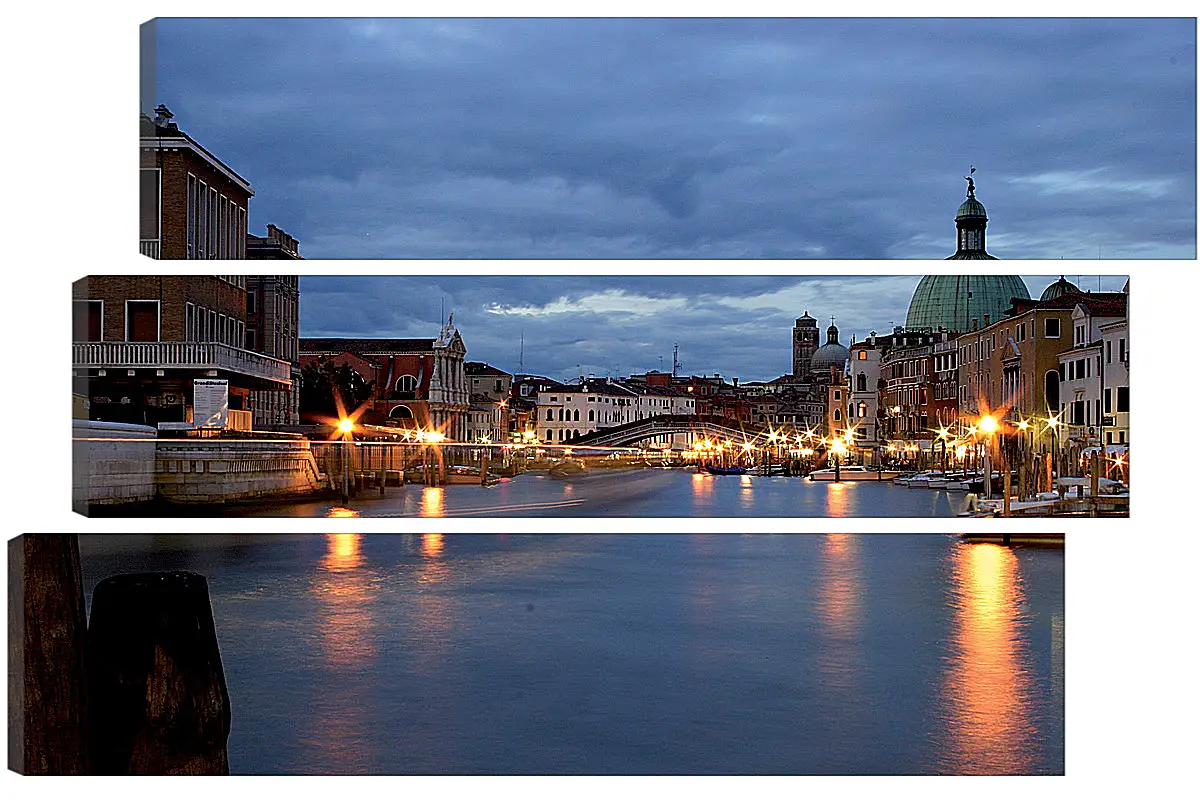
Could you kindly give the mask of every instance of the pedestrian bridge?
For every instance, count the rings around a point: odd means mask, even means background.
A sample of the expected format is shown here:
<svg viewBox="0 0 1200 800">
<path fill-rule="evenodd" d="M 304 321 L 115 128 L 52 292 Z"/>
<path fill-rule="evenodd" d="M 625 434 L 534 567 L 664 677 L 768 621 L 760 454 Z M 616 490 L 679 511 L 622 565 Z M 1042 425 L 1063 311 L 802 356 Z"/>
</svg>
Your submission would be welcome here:
<svg viewBox="0 0 1200 800">
<path fill-rule="evenodd" d="M 599 446 L 612 447 L 631 446 L 646 440 L 674 434 L 690 434 L 693 442 L 705 438 L 727 440 L 740 444 L 765 436 L 769 431 L 757 426 L 743 424 L 725 417 L 706 415 L 660 415 L 600 430 L 569 440 L 566 444 L 573 446 Z"/>
</svg>

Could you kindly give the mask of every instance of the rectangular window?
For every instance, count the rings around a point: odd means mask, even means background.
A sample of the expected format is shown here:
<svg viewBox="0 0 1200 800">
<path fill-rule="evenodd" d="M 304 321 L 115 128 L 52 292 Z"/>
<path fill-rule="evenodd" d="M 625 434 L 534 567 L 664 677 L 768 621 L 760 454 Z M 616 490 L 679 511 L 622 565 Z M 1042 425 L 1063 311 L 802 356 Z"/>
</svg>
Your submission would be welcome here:
<svg viewBox="0 0 1200 800">
<path fill-rule="evenodd" d="M 1117 387 L 1116 394 L 1116 413 L 1125 413 L 1129 411 L 1129 387 Z"/>
<path fill-rule="evenodd" d="M 186 259 L 196 259 L 197 243 L 197 204 L 196 197 L 197 191 L 196 186 L 197 182 L 194 175 L 189 172 L 187 176 L 186 201 L 187 235 Z"/>
<path fill-rule="evenodd" d="M 1112 412 L 1112 393 L 1111 389 L 1107 388 L 1104 391 L 1104 413 L 1108 414 Z"/>
<path fill-rule="evenodd" d="M 139 195 L 140 213 L 140 239 L 145 240 L 156 240 L 160 239 L 161 218 L 160 214 L 161 182 L 161 171 L 156 168 L 142 168 L 140 172 L 140 191 Z"/>
<path fill-rule="evenodd" d="M 201 181 L 197 181 L 196 189 L 197 195 L 197 249 L 194 258 L 207 259 L 208 215 L 208 201 L 209 195 L 207 185 Z"/>
<path fill-rule="evenodd" d="M 245 348 L 248 350 L 257 350 L 256 330 L 252 328 L 248 328 L 245 333 Z"/>
<path fill-rule="evenodd" d="M 1046 318 L 1044 325 L 1044 334 L 1045 338 L 1061 338 L 1061 333 L 1060 320 L 1056 318 Z"/>
<path fill-rule="evenodd" d="M 1127 361 L 1126 341 L 1124 338 L 1120 338 L 1118 343 L 1119 347 L 1119 351 L 1118 360 L 1122 363 Z"/>
<path fill-rule="evenodd" d="M 1112 341 L 1108 339 L 1105 343 L 1105 363 L 1112 363 Z"/>
<path fill-rule="evenodd" d="M 126 321 L 125 340 L 132 342 L 154 342 L 159 341 L 159 300 L 126 300 Z"/>
<path fill-rule="evenodd" d="M 73 341 L 99 342 L 103 340 L 103 300 L 75 300 L 73 307 L 74 314 L 73 325 Z"/>
<path fill-rule="evenodd" d="M 858 353 L 858 360 L 867 360 L 867 352 L 864 350 L 860 350 Z"/>
</svg>

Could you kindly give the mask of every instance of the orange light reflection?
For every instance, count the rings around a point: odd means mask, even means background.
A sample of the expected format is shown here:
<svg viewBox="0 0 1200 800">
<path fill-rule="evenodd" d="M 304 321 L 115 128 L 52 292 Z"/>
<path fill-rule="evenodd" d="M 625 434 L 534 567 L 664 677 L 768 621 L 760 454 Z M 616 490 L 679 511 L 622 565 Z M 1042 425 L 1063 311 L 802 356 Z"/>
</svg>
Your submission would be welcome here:
<svg viewBox="0 0 1200 800">
<path fill-rule="evenodd" d="M 441 487 L 425 487 L 422 491 L 420 506 L 420 510 L 421 516 L 428 517 L 432 517 L 443 516 L 444 489 Z"/>
<path fill-rule="evenodd" d="M 988 544 L 962 546 L 954 559 L 953 582 L 957 598 L 951 642 L 951 658 L 943 684 L 949 711 L 948 740 L 942 744 L 943 771 L 954 774 L 1026 774 L 1032 767 L 1030 707 L 1030 677 L 1025 664 L 1027 656 L 1022 640 L 1020 610 L 1024 602 L 1016 555 L 1009 548 Z"/>
</svg>

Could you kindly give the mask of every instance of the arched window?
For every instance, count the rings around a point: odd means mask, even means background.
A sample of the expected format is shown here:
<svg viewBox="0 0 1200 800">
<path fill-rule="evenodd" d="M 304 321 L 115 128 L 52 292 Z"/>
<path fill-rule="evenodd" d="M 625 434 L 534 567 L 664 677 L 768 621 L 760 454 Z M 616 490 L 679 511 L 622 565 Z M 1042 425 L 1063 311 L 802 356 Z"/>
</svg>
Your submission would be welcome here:
<svg viewBox="0 0 1200 800">
<path fill-rule="evenodd" d="M 389 410 L 388 417 L 392 419 L 413 419 L 413 413 L 409 407 L 402 405 L 398 405 Z"/>
<path fill-rule="evenodd" d="M 417 381 L 415 377 L 411 375 L 406 374 L 398 377 L 394 383 L 391 396 L 398 399 L 415 399 L 415 395 L 417 387 Z"/>
<path fill-rule="evenodd" d="M 559 413 L 559 421 L 565 421 L 567 417 L 566 414 L 566 410 L 560 408 Z"/>
<path fill-rule="evenodd" d="M 588 416 L 588 422 L 595 422 L 595 409 L 589 409 Z"/>
<path fill-rule="evenodd" d="M 546 420 L 548 421 L 552 421 L 553 419 L 553 409 L 547 409 L 546 414 Z"/>
<path fill-rule="evenodd" d="M 1056 370 L 1049 370 L 1044 377 L 1044 390 L 1047 412 L 1053 414 L 1057 414 L 1060 409 L 1060 373 Z"/>
<path fill-rule="evenodd" d="M 865 418 L 868 414 L 868 405 L 865 403 L 860 403 L 858 407 L 859 409 L 858 414 L 860 418 Z"/>
<path fill-rule="evenodd" d="M 833 419 L 838 422 L 841 418 L 840 409 L 835 408 L 833 412 Z"/>
<path fill-rule="evenodd" d="M 856 390 L 862 392 L 867 390 L 867 381 L 865 373 L 859 373 L 856 378 Z"/>
<path fill-rule="evenodd" d="M 573 415 L 573 421 L 579 421 L 580 417 L 579 409 L 575 409 Z"/>
</svg>

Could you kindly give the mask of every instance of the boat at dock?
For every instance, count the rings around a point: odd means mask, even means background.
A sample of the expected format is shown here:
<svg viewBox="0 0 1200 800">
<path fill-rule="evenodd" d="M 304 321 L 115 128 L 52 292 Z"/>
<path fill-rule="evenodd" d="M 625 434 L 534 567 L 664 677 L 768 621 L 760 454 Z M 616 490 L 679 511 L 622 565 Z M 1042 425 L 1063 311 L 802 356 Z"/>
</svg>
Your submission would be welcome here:
<svg viewBox="0 0 1200 800">
<path fill-rule="evenodd" d="M 443 468 L 441 477 L 437 482 L 443 485 L 478 485 L 489 486 L 498 482 L 501 477 L 489 471 L 485 474 L 481 473 L 480 467 L 460 465 L 448 465 Z M 425 465 L 417 465 L 404 470 L 404 479 L 406 483 L 425 483 Z"/>
<path fill-rule="evenodd" d="M 583 462 L 575 459 L 563 459 L 556 462 L 549 467 L 548 472 L 549 476 L 554 478 L 561 479 L 583 476 L 587 474 L 587 467 Z"/>
<path fill-rule="evenodd" d="M 713 475 L 742 475 L 747 473 L 747 468 L 739 466 L 722 466 L 707 464 L 703 466 L 703 471 Z"/>
<path fill-rule="evenodd" d="M 832 481 L 839 480 L 844 482 L 857 481 L 893 481 L 902 473 L 898 471 L 852 465 L 836 468 L 826 468 L 809 473 L 809 480 L 816 481 Z"/>
</svg>

